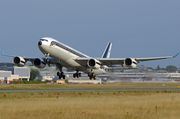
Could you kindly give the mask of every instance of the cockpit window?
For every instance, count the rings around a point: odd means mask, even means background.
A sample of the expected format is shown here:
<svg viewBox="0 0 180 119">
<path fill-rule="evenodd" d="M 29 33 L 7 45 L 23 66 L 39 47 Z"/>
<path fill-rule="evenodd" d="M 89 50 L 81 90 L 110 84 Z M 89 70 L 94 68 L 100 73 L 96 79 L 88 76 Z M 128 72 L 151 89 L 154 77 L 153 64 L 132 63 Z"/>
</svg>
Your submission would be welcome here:
<svg viewBox="0 0 180 119">
<path fill-rule="evenodd" d="M 44 41 L 48 42 L 48 40 L 44 39 L 40 39 L 40 41 Z"/>
</svg>

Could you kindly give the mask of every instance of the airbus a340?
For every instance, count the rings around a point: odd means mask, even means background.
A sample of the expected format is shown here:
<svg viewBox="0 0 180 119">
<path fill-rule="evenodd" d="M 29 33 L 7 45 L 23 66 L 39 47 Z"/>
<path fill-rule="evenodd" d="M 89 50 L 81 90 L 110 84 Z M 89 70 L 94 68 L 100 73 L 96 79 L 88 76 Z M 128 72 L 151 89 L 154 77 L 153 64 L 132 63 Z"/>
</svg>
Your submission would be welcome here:
<svg viewBox="0 0 180 119">
<path fill-rule="evenodd" d="M 13 59 L 13 63 L 18 66 L 25 66 L 27 61 L 30 61 L 35 67 L 39 68 L 43 68 L 47 65 L 49 66 L 52 64 L 56 65 L 60 71 L 61 72 L 57 72 L 57 77 L 58 75 L 60 80 L 61 78 L 65 79 L 65 76 L 63 70 L 62 72 L 62 67 L 65 67 L 71 70 L 77 71 L 73 75 L 74 79 L 75 77 L 79 78 L 81 75 L 80 71 L 86 73 L 89 77 L 89 79 L 96 79 L 96 75 L 99 75 L 105 73 L 110 70 L 115 69 L 113 70 L 120 69 L 127 69 L 136 68 L 137 64 L 138 63 L 142 61 L 157 60 L 163 59 L 172 58 L 176 57 L 179 53 L 174 56 L 159 57 L 141 58 L 110 58 L 110 54 L 112 45 L 112 43 L 108 43 L 108 44 L 101 58 L 96 58 L 90 57 L 66 45 L 52 38 L 48 37 L 44 37 L 43 39 L 42 37 L 38 43 L 38 46 L 40 50 L 45 56 L 44 58 L 29 58 L 18 56 L 14 57 Z M 2 55 L 8 56 L 10 55 L 5 55 L 3 51 L 2 50 Z M 114 67 L 114 65 L 119 65 L 119 67 Z"/>
</svg>

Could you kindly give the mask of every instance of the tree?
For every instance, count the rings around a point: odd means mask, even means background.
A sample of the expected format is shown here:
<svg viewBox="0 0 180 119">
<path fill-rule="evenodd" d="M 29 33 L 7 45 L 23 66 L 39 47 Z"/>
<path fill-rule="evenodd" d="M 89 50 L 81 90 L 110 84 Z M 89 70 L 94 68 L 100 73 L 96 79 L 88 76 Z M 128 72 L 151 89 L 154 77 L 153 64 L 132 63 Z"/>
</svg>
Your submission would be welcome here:
<svg viewBox="0 0 180 119">
<path fill-rule="evenodd" d="M 32 81 L 38 76 L 40 76 L 40 72 L 39 71 L 35 69 L 31 69 L 30 74 L 30 81 Z"/>
<path fill-rule="evenodd" d="M 153 68 L 151 67 L 147 67 L 147 69 L 152 69 L 153 71 Z"/>
<path fill-rule="evenodd" d="M 172 65 L 170 65 L 166 67 L 166 70 L 169 72 L 176 72 L 177 71 L 177 67 Z"/>
<path fill-rule="evenodd" d="M 156 70 L 160 70 L 161 69 L 159 65 L 158 65 L 156 69 Z"/>
</svg>

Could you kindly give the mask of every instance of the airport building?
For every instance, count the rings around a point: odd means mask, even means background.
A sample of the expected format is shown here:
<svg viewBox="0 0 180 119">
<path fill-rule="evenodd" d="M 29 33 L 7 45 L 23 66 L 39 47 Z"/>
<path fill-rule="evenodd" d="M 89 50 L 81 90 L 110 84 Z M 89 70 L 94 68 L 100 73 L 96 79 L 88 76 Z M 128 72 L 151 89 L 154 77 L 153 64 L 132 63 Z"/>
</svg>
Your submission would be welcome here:
<svg viewBox="0 0 180 119">
<path fill-rule="evenodd" d="M 63 68 L 63 72 L 64 72 L 69 83 L 82 83 L 92 84 L 90 83 L 97 84 L 101 83 L 100 84 L 104 81 L 112 80 L 116 80 L 120 81 L 122 80 L 131 81 L 135 80 L 148 81 L 155 81 L 163 78 L 166 79 L 174 81 L 180 81 L 180 73 L 176 72 L 172 73 L 170 73 L 164 70 L 163 71 L 159 70 L 146 70 L 142 71 L 130 69 L 131 70 L 117 70 L 106 73 L 107 74 L 98 75 L 96 78 L 97 81 L 91 80 L 89 80 L 89 78 L 86 73 L 81 73 L 81 77 L 79 79 L 75 78 L 74 80 L 73 75 L 73 74 L 77 72 L 73 71 L 71 71 L 65 68 Z M 0 71 L 0 79 L 1 83 L 4 82 L 18 81 L 25 80 L 29 81 L 30 75 L 30 68 L 28 67 L 10 67 L 6 66 L 8 67 L 2 67 L 2 69 Z M 37 77 L 36 80 L 47 81 L 55 81 L 59 80 L 59 77 L 57 77 L 57 71 L 56 66 L 50 66 L 52 67 L 47 67 L 43 69 L 38 69 L 34 67 L 30 67 L 39 70 L 40 74 L 40 77 Z M 102 81 L 101 81 L 97 79 L 102 79 Z"/>
<path fill-rule="evenodd" d="M 3 83 L 9 83 L 13 81 L 19 81 L 24 80 L 29 81 L 30 75 L 30 69 L 27 67 L 11 67 L 9 68 L 8 66 L 7 71 L 1 70 L 0 71 L 0 82 Z"/>
</svg>

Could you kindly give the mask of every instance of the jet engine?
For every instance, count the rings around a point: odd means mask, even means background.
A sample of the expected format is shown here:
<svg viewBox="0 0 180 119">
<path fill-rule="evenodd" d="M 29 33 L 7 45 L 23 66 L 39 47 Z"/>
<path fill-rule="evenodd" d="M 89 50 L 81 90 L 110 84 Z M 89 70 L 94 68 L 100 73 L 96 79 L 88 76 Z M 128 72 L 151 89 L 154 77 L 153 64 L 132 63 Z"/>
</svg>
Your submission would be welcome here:
<svg viewBox="0 0 180 119">
<path fill-rule="evenodd" d="M 97 69 L 100 68 L 100 64 L 101 65 L 99 61 L 95 59 L 90 59 L 87 63 L 88 66 L 93 69 Z"/>
<path fill-rule="evenodd" d="M 23 57 L 17 56 L 18 57 L 14 57 L 13 62 L 14 64 L 21 67 L 25 65 L 26 63 L 25 59 Z"/>
<path fill-rule="evenodd" d="M 44 60 L 37 58 L 35 60 L 34 58 L 33 64 L 35 67 L 40 68 L 44 68 L 46 66 L 46 62 L 45 64 Z"/>
<path fill-rule="evenodd" d="M 137 64 L 136 60 L 135 60 L 131 58 L 126 58 L 124 62 L 125 65 L 130 68 L 136 68 Z"/>
</svg>

